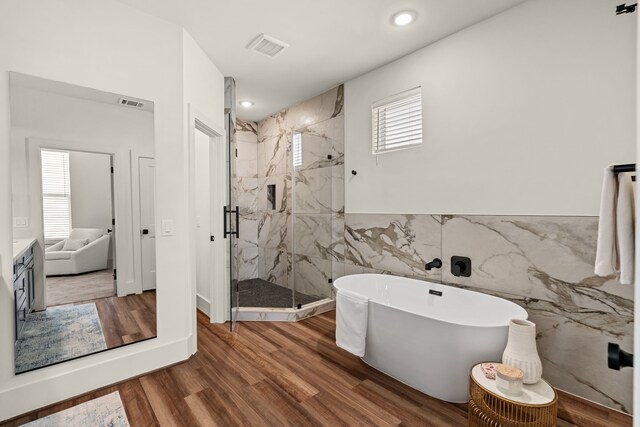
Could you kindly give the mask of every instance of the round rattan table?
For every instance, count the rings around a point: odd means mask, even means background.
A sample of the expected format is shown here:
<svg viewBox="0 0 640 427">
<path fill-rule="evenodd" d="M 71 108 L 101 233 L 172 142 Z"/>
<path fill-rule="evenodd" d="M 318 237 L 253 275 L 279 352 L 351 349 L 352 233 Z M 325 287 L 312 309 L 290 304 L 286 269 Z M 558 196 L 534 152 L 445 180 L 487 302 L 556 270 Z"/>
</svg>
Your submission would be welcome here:
<svg viewBox="0 0 640 427">
<path fill-rule="evenodd" d="M 531 385 L 524 385 L 522 394 L 518 396 L 511 396 L 503 393 L 495 386 L 495 381 L 485 377 L 479 364 L 472 368 L 470 375 L 470 398 L 468 406 L 468 412 L 469 426 L 478 427 L 556 427 L 557 413 L 557 395 L 554 389 L 545 381 L 541 379 L 538 383 Z"/>
</svg>

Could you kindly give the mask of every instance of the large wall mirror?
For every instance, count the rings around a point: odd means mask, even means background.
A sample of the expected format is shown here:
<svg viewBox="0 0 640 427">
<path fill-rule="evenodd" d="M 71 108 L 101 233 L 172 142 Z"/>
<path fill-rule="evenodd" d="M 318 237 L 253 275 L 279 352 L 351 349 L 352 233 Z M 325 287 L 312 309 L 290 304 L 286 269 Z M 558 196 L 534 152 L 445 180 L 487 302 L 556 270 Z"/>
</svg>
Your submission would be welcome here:
<svg viewBox="0 0 640 427">
<path fill-rule="evenodd" d="M 13 274 L 15 361 L 15 373 L 19 374 L 121 346 L 156 337 L 155 240 L 154 104 L 150 101 L 11 72 L 10 84 L 14 276 Z"/>
</svg>

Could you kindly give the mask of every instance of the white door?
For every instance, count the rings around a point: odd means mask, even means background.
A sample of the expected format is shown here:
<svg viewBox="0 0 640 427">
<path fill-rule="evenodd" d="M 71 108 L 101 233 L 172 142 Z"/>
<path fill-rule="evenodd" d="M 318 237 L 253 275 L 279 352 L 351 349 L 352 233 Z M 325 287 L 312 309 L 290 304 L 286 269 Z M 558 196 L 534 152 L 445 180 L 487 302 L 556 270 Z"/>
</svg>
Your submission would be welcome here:
<svg viewBox="0 0 640 427">
<path fill-rule="evenodd" d="M 139 157 L 139 196 L 140 200 L 141 248 L 142 286 L 142 291 L 152 290 L 156 288 L 156 270 L 155 247 L 155 239 L 156 235 L 155 228 L 154 202 L 155 190 L 155 172 L 154 159 Z"/>
</svg>

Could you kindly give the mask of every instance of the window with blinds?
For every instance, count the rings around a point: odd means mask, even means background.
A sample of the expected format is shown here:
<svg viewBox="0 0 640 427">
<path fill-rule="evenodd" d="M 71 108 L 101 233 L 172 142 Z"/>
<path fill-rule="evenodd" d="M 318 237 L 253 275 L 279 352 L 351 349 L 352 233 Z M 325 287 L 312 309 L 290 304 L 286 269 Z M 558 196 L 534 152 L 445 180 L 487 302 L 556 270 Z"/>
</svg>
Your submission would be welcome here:
<svg viewBox="0 0 640 427">
<path fill-rule="evenodd" d="M 42 176 L 43 208 L 44 232 L 45 240 L 59 240 L 68 238 L 71 230 L 71 213 L 69 159 L 69 152 L 46 150 L 41 150 Z"/>
<path fill-rule="evenodd" d="M 374 103 L 372 107 L 372 154 L 377 154 L 415 146 L 422 143 L 422 113 L 421 88 L 419 87 L 398 94 Z"/>
<path fill-rule="evenodd" d="M 293 167 L 296 168 L 302 165 L 302 134 L 298 132 L 294 132 L 293 137 Z"/>
</svg>

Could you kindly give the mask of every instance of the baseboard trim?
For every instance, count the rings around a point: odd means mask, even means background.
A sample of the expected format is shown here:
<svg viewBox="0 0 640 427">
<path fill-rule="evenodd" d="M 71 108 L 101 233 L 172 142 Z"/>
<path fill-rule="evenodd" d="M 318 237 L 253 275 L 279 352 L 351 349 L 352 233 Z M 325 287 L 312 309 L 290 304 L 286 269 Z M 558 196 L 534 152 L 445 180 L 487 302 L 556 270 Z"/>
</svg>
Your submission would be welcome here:
<svg viewBox="0 0 640 427">
<path fill-rule="evenodd" d="M 196 295 L 196 305 L 197 309 L 201 311 L 209 317 L 210 317 L 210 314 L 211 302 L 205 298 L 197 294 Z"/>
<path fill-rule="evenodd" d="M 623 412 L 608 407 L 562 390 L 556 389 L 558 396 L 558 417 L 579 426 L 584 427 L 618 426 L 622 427 L 634 425 L 632 416 Z"/>
</svg>

